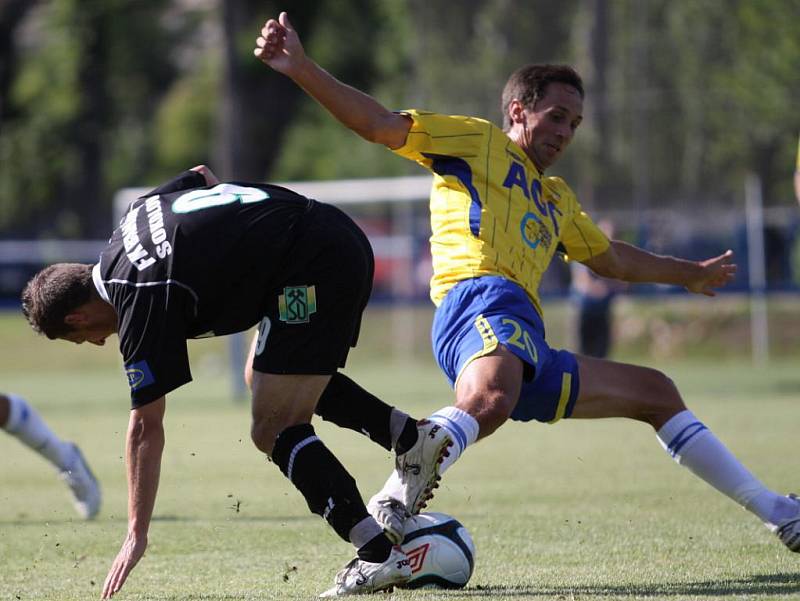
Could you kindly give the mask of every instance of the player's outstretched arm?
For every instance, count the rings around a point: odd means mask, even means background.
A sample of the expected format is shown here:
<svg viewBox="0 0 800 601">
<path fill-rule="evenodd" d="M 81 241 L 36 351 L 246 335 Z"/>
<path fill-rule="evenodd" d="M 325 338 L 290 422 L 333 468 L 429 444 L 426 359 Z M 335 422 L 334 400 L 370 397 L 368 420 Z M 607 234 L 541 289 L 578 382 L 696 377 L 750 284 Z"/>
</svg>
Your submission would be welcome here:
<svg viewBox="0 0 800 601">
<path fill-rule="evenodd" d="M 733 252 L 729 250 L 719 256 L 702 261 L 692 261 L 668 256 L 658 255 L 619 240 L 612 240 L 610 247 L 606 252 L 584 263 L 599 275 L 636 283 L 659 283 L 683 286 L 691 292 L 715 297 L 715 289 L 725 286 L 735 277 L 737 267 L 733 262 Z"/>
<path fill-rule="evenodd" d="M 102 599 L 109 599 L 121 589 L 129 574 L 141 558 L 147 546 L 147 535 L 154 506 L 159 481 L 161 460 L 164 444 L 163 418 L 165 407 L 165 396 L 156 401 L 132 410 L 127 434 L 126 459 L 128 486 L 128 533 L 110 569 L 103 586 Z"/>
<path fill-rule="evenodd" d="M 277 20 L 271 19 L 265 23 L 256 41 L 255 56 L 273 69 L 288 76 L 343 124 L 368 141 L 383 144 L 393 149 L 403 146 L 411 126 L 410 118 L 390 111 L 370 96 L 341 82 L 328 73 L 306 55 L 297 33 L 293 28 L 286 13 L 282 12 Z"/>
</svg>

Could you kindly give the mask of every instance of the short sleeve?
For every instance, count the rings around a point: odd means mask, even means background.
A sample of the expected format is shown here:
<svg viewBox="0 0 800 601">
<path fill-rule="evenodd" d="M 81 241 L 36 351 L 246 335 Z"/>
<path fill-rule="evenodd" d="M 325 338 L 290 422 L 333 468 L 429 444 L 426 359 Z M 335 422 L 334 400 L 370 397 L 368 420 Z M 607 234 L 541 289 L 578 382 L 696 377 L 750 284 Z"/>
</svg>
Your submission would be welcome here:
<svg viewBox="0 0 800 601">
<path fill-rule="evenodd" d="M 610 244 L 608 237 L 594 222 L 584 210 L 576 198 L 574 193 L 561 178 L 549 178 L 550 182 L 557 187 L 560 194 L 564 198 L 569 209 L 569 218 L 565 219 L 560 240 L 566 252 L 567 260 L 586 261 L 607 251 Z"/>
<path fill-rule="evenodd" d="M 470 117 L 445 115 L 413 110 L 399 112 L 412 118 L 412 125 L 404 146 L 393 150 L 398 155 L 419 163 L 431 171 L 435 156 L 443 156 L 466 159 L 473 158 L 481 152 L 486 137 L 494 126 L 485 120 Z"/>
<path fill-rule="evenodd" d="M 136 408 L 149 403 L 192 380 L 188 357 L 185 310 L 186 292 L 174 286 L 159 285 L 139 288 L 124 286 L 125 290 L 117 292 L 117 298 L 123 293 L 128 293 L 118 308 L 120 349 L 131 394 L 132 407 Z"/>
<path fill-rule="evenodd" d="M 576 215 L 565 227 L 562 237 L 562 242 L 567 252 L 567 256 L 569 260 L 585 261 L 601 254 L 608 250 L 610 243 L 607 237 L 584 211 L 579 211 Z"/>
</svg>

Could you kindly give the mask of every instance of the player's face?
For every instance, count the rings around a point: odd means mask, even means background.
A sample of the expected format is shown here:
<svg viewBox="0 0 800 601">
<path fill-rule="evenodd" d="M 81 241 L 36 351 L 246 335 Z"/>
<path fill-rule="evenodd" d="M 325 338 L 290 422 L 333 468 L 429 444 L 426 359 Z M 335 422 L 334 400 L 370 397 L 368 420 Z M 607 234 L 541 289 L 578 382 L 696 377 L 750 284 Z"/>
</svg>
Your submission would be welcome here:
<svg viewBox="0 0 800 601">
<path fill-rule="evenodd" d="M 99 346 L 103 346 L 107 337 L 114 333 L 113 330 L 109 332 L 109 328 L 97 326 L 92 327 L 86 326 L 79 326 L 63 336 L 62 339 L 78 344 L 86 342 Z"/>
<path fill-rule="evenodd" d="M 107 338 L 117 331 L 116 315 L 110 305 L 101 301 L 95 300 L 81 306 L 66 316 L 65 322 L 72 330 L 60 338 L 78 344 L 86 342 L 99 346 L 103 346 Z"/>
<path fill-rule="evenodd" d="M 548 85 L 544 96 L 536 102 L 533 110 L 525 110 L 527 132 L 524 149 L 540 171 L 544 171 L 558 160 L 571 141 L 578 126 L 582 120 L 582 99 L 577 89 L 567 84 L 555 82 Z"/>
</svg>

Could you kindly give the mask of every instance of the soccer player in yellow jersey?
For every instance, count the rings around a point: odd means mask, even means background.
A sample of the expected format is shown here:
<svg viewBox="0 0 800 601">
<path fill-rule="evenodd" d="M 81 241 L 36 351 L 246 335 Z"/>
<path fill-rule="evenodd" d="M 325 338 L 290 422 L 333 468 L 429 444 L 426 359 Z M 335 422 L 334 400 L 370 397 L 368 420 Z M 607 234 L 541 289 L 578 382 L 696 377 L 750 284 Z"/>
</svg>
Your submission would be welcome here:
<svg viewBox="0 0 800 601">
<path fill-rule="evenodd" d="M 541 276 L 560 244 L 572 260 L 580 261 L 601 276 L 632 282 L 651 282 L 683 286 L 690 292 L 711 296 L 735 276 L 731 250 L 704 261 L 691 261 L 652 253 L 618 240 L 609 241 L 583 210 L 565 181 L 544 174 L 565 152 L 582 120 L 584 92 L 580 76 L 567 66 L 529 65 L 511 75 L 502 94 L 503 129 L 479 118 L 443 115 L 419 110 L 391 112 L 369 96 L 335 79 L 307 56 L 285 13 L 264 23 L 253 52 L 265 64 L 291 78 L 342 123 L 367 140 L 384 146 L 434 172 L 431 206 L 433 273 L 430 292 L 437 307 L 432 333 L 435 357 L 455 389 L 456 402 L 419 422 L 418 437 L 426 441 L 397 456 L 396 469 L 368 506 L 391 536 L 400 539 L 404 509 L 416 514 L 431 496 L 441 473 L 472 443 L 495 432 L 507 419 L 553 422 L 563 418 L 625 417 L 651 424 L 665 450 L 680 464 L 758 516 L 792 551 L 800 551 L 800 500 L 770 491 L 744 467 L 684 403 L 672 380 L 657 370 L 554 350 L 547 345 L 537 290 Z"/>
</svg>

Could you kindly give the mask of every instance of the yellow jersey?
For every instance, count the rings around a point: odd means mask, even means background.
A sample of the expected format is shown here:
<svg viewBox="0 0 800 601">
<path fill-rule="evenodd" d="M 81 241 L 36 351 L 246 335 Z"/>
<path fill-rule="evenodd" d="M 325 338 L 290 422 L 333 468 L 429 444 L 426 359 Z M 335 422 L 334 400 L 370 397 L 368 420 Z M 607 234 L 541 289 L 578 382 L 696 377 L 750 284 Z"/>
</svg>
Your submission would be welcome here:
<svg viewBox="0 0 800 601">
<path fill-rule="evenodd" d="M 610 241 L 582 209 L 573 192 L 561 178 L 542 176 L 523 150 L 498 127 L 483 119 L 410 110 L 401 112 L 414 120 L 404 147 L 393 150 L 397 154 L 418 163 L 434 173 L 430 202 L 432 234 L 430 239 L 433 268 L 431 283 L 431 299 L 438 306 L 448 291 L 461 280 L 488 275 L 499 275 L 517 283 L 526 291 L 538 311 L 542 313 L 538 292 L 541 279 L 561 242 L 570 259 L 582 261 L 606 252 Z"/>
</svg>

